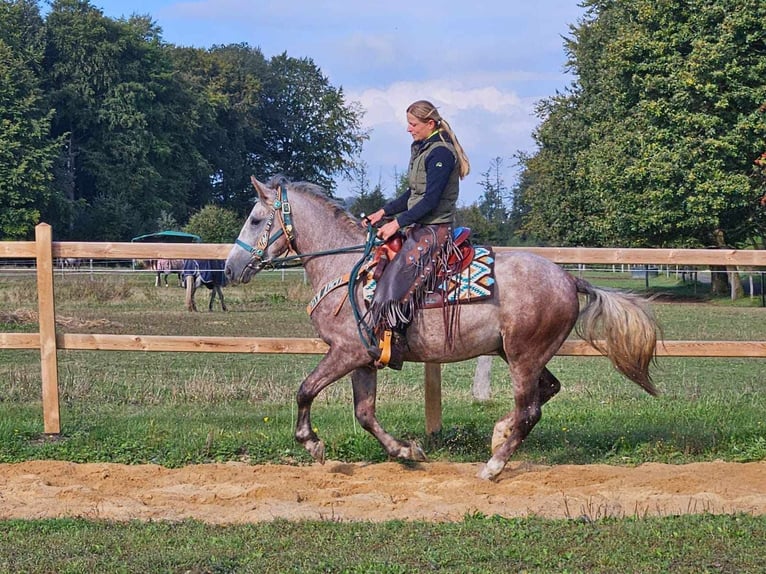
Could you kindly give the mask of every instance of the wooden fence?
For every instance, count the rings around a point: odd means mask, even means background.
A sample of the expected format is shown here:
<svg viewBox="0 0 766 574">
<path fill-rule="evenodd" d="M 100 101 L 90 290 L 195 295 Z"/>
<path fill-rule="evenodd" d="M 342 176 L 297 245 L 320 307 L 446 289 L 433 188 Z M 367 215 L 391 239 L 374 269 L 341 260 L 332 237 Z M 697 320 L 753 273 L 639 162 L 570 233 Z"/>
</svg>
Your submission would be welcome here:
<svg viewBox="0 0 766 574">
<path fill-rule="evenodd" d="M 58 258 L 119 259 L 196 258 L 226 259 L 232 245 L 95 242 L 53 242 L 51 227 L 43 223 L 36 227 L 35 241 L 0 241 L 0 259 L 15 258 L 36 260 L 39 324 L 39 333 L 0 333 L 0 349 L 39 349 L 41 358 L 42 394 L 44 429 L 45 434 L 60 434 L 57 350 L 83 350 L 245 353 L 323 354 L 327 347 L 320 339 L 230 337 L 81 334 L 56 333 L 53 279 L 54 260 Z M 639 264 L 766 267 L 766 251 L 747 250 L 560 248 L 512 248 L 538 254 L 558 263 L 609 264 Z M 658 349 L 658 356 L 721 357 L 749 357 L 766 358 L 766 341 L 679 341 L 664 341 Z M 425 364 L 425 400 L 426 432 L 431 433 L 441 429 L 441 369 L 439 364 Z M 565 356 L 600 356 L 599 352 L 583 341 L 571 340 L 564 343 L 557 355 Z M 497 252 L 511 248 L 496 247 Z"/>
</svg>

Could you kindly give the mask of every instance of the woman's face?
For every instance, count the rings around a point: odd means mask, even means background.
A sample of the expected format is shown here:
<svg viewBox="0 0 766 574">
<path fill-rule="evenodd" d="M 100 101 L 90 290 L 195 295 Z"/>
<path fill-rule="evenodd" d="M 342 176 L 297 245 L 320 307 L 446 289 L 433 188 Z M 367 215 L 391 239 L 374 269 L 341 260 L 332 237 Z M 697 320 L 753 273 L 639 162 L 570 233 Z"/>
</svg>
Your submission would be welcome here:
<svg viewBox="0 0 766 574">
<path fill-rule="evenodd" d="M 410 113 L 407 113 L 407 121 L 408 125 L 407 130 L 412 136 L 414 141 L 418 141 L 426 139 L 435 129 L 435 121 L 430 119 L 424 122 L 414 116 Z"/>
</svg>

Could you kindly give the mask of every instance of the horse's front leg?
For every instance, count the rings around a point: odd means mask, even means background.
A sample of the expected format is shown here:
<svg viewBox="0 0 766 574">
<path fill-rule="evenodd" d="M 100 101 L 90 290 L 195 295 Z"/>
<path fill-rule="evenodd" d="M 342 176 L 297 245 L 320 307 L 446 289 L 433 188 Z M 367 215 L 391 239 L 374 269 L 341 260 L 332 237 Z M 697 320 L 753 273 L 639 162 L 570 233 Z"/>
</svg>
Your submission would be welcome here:
<svg viewBox="0 0 766 574">
<path fill-rule="evenodd" d="M 302 444 L 315 460 L 324 463 L 325 453 L 325 446 L 312 427 L 310 411 L 313 401 L 322 390 L 360 365 L 369 360 L 364 351 L 360 354 L 351 352 L 347 349 L 340 349 L 336 346 L 332 346 L 316 367 L 301 384 L 296 396 L 298 408 L 295 436 L 296 441 Z"/>
<path fill-rule="evenodd" d="M 376 438 L 391 457 L 417 461 L 426 461 L 426 456 L 421 447 L 415 442 L 406 442 L 398 440 L 386 432 L 379 423 L 376 417 L 376 404 L 377 370 L 369 366 L 364 366 L 354 370 L 351 376 L 355 411 L 355 415 L 361 426 Z"/>
<path fill-rule="evenodd" d="M 226 305 L 225 302 L 221 286 L 219 285 L 215 285 L 214 292 L 217 292 L 221 304 L 222 310 L 224 312 L 228 310 Z"/>
<path fill-rule="evenodd" d="M 196 277 L 189 275 L 186 278 L 186 307 L 188 311 L 193 312 L 197 311 L 196 305 L 194 300 L 194 296 L 196 289 Z"/>
</svg>

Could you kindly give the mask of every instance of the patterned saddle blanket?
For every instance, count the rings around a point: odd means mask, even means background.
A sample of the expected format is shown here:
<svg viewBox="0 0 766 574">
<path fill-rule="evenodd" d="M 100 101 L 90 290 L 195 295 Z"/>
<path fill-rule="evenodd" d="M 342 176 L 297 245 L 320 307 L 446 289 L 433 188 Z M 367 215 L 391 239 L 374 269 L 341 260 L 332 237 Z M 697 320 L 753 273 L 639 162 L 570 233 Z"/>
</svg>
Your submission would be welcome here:
<svg viewBox="0 0 766 574">
<path fill-rule="evenodd" d="M 469 249 L 470 256 L 461 261 L 457 272 L 444 277 L 433 291 L 427 294 L 423 308 L 437 308 L 446 305 L 469 303 L 493 297 L 495 284 L 494 271 L 494 254 L 490 247 L 479 246 Z M 375 278 L 376 262 L 372 255 L 362 267 L 359 279 L 362 283 L 364 299 L 368 304 L 372 301 L 377 283 Z M 330 292 L 349 283 L 350 275 L 346 274 L 329 282 L 320 289 L 308 304 L 306 310 L 309 315 Z"/>
</svg>

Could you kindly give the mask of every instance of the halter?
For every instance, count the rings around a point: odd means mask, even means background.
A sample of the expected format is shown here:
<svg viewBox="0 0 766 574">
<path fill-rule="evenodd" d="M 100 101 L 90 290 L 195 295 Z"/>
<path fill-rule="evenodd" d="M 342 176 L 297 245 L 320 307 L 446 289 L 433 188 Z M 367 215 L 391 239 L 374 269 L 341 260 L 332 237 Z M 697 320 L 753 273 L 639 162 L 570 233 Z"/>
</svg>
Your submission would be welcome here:
<svg viewBox="0 0 766 574">
<path fill-rule="evenodd" d="M 254 247 L 237 238 L 234 243 L 251 254 L 251 258 L 246 267 L 259 270 L 272 262 L 273 258 L 268 259 L 264 257 L 266 250 L 279 238 L 284 234 L 287 238 L 289 247 L 282 252 L 288 251 L 290 247 L 295 249 L 294 242 L 295 237 L 292 223 L 291 208 L 287 198 L 287 187 L 283 182 L 275 191 L 275 199 L 264 230 Z M 271 230 L 276 214 L 281 227 L 272 235 Z"/>
</svg>

